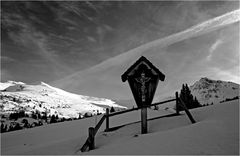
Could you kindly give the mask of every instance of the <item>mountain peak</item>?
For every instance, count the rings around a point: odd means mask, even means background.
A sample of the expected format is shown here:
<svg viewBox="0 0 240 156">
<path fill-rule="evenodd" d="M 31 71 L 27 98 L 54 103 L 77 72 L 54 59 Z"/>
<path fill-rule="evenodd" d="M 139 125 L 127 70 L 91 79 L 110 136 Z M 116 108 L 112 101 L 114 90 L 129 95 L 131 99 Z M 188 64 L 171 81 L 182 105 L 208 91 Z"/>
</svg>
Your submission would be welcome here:
<svg viewBox="0 0 240 156">
<path fill-rule="evenodd" d="M 210 79 L 206 77 L 201 78 L 199 81 L 202 82 L 211 82 L 209 83 L 216 81 L 211 79 Z"/>
<path fill-rule="evenodd" d="M 238 96 L 239 90 L 239 85 L 231 82 L 228 82 L 220 80 L 213 80 L 206 77 L 204 77 L 199 80 L 199 81 L 196 82 L 191 86 L 190 87 L 192 94 L 197 97 L 197 98 L 201 104 L 219 103 L 227 99 L 231 99 L 237 96 Z"/>
<path fill-rule="evenodd" d="M 205 77 L 203 77 L 199 80 L 209 80 L 209 78 Z"/>
<path fill-rule="evenodd" d="M 191 87 L 193 89 L 204 89 L 208 88 L 211 84 L 215 82 L 215 81 L 210 79 L 206 77 L 201 78 L 198 82 L 197 80 Z"/>
</svg>

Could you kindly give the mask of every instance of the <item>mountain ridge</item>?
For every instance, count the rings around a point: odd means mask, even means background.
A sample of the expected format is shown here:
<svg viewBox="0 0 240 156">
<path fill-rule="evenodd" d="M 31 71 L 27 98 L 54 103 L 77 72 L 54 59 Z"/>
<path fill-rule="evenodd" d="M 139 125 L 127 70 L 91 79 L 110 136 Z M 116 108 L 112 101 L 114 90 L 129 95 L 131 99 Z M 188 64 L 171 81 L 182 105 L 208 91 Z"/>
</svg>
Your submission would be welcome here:
<svg viewBox="0 0 240 156">
<path fill-rule="evenodd" d="M 194 84 L 190 86 L 191 93 L 195 96 L 202 105 L 206 105 L 219 103 L 226 100 L 227 99 L 232 99 L 238 97 L 239 97 L 239 84 L 228 81 L 214 80 L 210 79 L 206 77 L 204 77 L 202 78 L 194 83 Z"/>
<path fill-rule="evenodd" d="M 22 82 L 8 81 L 8 82 L 0 84 L 0 87 L 8 85 L 10 86 L 1 91 L 1 110 L 2 114 L 14 112 L 21 110 L 25 110 L 30 115 L 33 111 L 46 112 L 50 115 L 56 115 L 67 118 L 78 117 L 79 113 L 83 114 L 89 112 L 93 114 L 101 113 L 105 113 L 105 107 L 112 107 L 120 109 L 125 109 L 129 108 L 136 107 L 135 101 L 133 99 L 125 100 L 119 100 L 113 101 L 109 99 L 101 98 L 79 95 L 67 92 L 63 90 L 49 85 L 43 82 L 38 85 L 28 85 Z M 240 85 L 236 83 L 219 80 L 214 80 L 206 77 L 202 77 L 191 85 L 189 87 L 191 92 L 194 97 L 196 97 L 202 106 L 213 104 L 217 104 L 225 101 L 230 99 L 239 98 L 239 91 Z M 159 108 L 163 109 L 168 108 L 174 108 L 175 103 L 170 104 L 162 105 L 161 104 Z M 175 98 L 173 96 L 172 97 L 164 98 L 158 101 L 157 102 L 171 98 Z"/>
<path fill-rule="evenodd" d="M 43 82 L 38 85 L 28 85 L 24 83 L 20 83 L 13 81 L 8 81 L 8 82 L 0 84 L 1 89 L 1 113 L 10 113 L 24 109 L 26 113 L 30 114 L 33 112 L 38 111 L 42 113 L 46 111 L 48 115 L 58 115 L 59 117 L 72 118 L 74 117 L 77 118 L 79 117 L 79 113 L 82 114 L 89 112 L 94 115 L 100 113 L 105 113 L 105 107 L 112 107 L 120 109 L 126 109 L 126 107 L 118 105 L 116 102 L 109 99 L 100 98 L 80 95 L 75 94 L 67 92 L 63 90 L 49 85 Z"/>
</svg>

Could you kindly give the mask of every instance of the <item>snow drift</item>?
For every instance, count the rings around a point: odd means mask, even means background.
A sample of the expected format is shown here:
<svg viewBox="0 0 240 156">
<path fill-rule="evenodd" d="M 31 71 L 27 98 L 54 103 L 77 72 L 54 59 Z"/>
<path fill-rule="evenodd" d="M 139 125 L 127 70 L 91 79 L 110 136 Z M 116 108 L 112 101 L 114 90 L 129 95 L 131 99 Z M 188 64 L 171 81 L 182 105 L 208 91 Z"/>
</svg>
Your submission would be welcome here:
<svg viewBox="0 0 240 156">
<path fill-rule="evenodd" d="M 71 155 L 75 154 L 100 155 L 118 155 L 122 154 L 126 155 L 151 155 L 168 155 L 172 154 L 177 155 L 205 155 L 209 154 L 218 155 L 239 155 L 239 100 L 237 100 L 215 105 L 208 106 L 190 110 L 197 123 L 192 124 L 184 113 L 179 116 L 165 118 L 161 118 L 149 121 L 149 133 L 141 136 L 140 123 L 136 123 L 125 126 L 117 130 L 110 132 L 103 132 L 104 128 L 103 125 L 96 137 L 96 149 L 82 154 L 79 150 L 86 141 L 88 127 L 95 125 L 94 117 L 80 120 L 48 125 L 32 129 L 28 129 L 5 133 L 1 135 L 2 142 L 1 146 L 2 154 L 21 155 Z M 124 116 L 110 119 L 111 122 L 120 124 L 124 123 L 134 116 L 139 120 L 140 114 L 131 114 L 126 113 Z M 156 115 L 160 116 L 164 114 L 162 111 L 149 111 L 149 119 Z"/>
</svg>

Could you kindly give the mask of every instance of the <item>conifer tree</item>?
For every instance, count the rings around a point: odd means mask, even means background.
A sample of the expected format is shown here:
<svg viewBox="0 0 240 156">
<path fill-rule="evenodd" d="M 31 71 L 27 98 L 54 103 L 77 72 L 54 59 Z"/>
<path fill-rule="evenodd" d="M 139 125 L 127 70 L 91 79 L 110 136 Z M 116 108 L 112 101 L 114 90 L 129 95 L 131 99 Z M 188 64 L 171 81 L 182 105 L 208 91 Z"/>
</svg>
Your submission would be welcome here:
<svg viewBox="0 0 240 156">
<path fill-rule="evenodd" d="M 1 133 L 4 133 L 5 131 L 5 127 L 3 123 L 1 123 Z"/>
<path fill-rule="evenodd" d="M 201 107 L 201 105 L 195 96 L 194 101 L 194 107 L 197 108 L 197 107 Z"/>
<path fill-rule="evenodd" d="M 13 124 L 10 124 L 8 132 L 9 131 L 13 131 L 14 129 L 12 125 Z"/>
<path fill-rule="evenodd" d="M 57 114 L 55 118 L 57 121 L 59 118 Z"/>
<path fill-rule="evenodd" d="M 22 129 L 22 128 L 19 123 L 16 123 L 15 128 L 14 126 L 14 130 L 18 130 Z"/>
<path fill-rule="evenodd" d="M 37 119 L 37 114 L 36 116 L 35 112 L 32 112 L 32 117 L 33 119 Z"/>
<path fill-rule="evenodd" d="M 201 106 L 196 97 L 192 97 L 194 96 L 192 95 L 190 90 L 187 84 L 184 85 L 183 83 L 182 88 L 180 93 L 180 97 L 185 104 L 188 109 L 197 108 L 197 107 L 201 107 Z M 179 107 L 180 111 L 184 109 L 180 107 L 180 109 Z"/>
<path fill-rule="evenodd" d="M 6 124 L 4 129 L 6 133 L 8 130 L 8 125 Z"/>
<path fill-rule="evenodd" d="M 111 114 L 113 112 L 115 112 L 115 110 L 113 106 L 112 106 L 110 110 Z"/>
<path fill-rule="evenodd" d="M 52 115 L 50 121 L 50 123 L 56 123 L 56 119 L 55 115 Z"/>
<path fill-rule="evenodd" d="M 182 88 L 180 92 L 180 97 L 183 101 L 187 101 L 185 99 L 186 92 L 185 89 L 185 85 L 183 83 Z"/>
</svg>

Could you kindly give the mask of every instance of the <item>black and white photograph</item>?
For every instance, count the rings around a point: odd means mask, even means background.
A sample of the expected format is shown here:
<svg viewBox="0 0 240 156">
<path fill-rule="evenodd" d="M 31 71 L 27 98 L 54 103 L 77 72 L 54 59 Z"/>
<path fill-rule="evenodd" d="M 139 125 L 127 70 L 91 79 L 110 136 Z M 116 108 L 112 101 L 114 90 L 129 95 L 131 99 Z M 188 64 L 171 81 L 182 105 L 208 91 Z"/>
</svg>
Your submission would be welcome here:
<svg viewBox="0 0 240 156">
<path fill-rule="evenodd" d="M 240 0 L 160 0 L 156 1 L 138 0 L 70 0 L 48 0 L 24 1 L 0 0 L 1 7 L 0 96 L 1 148 L 0 155 L 239 155 L 239 112 L 240 82 Z"/>
</svg>

